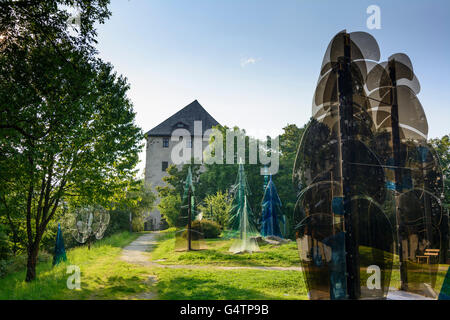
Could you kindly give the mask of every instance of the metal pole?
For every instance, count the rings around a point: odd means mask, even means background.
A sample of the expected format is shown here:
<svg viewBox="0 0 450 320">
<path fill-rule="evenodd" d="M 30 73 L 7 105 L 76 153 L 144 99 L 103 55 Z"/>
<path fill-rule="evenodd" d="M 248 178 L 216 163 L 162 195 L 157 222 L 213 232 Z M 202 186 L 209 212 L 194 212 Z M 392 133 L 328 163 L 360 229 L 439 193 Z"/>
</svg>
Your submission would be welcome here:
<svg viewBox="0 0 450 320">
<path fill-rule="evenodd" d="M 192 233 L 191 226 L 192 212 L 191 208 L 192 202 L 191 197 L 192 191 L 191 193 L 191 189 L 189 186 L 188 197 L 188 251 L 191 251 L 191 231 Z"/>
</svg>

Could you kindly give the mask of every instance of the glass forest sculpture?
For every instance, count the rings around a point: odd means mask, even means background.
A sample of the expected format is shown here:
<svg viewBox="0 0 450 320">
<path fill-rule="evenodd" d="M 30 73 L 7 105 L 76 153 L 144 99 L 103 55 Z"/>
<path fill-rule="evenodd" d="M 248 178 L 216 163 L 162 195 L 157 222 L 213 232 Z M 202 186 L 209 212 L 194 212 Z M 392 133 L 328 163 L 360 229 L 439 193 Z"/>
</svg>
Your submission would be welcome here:
<svg viewBox="0 0 450 320">
<path fill-rule="evenodd" d="M 283 215 L 281 211 L 282 204 L 277 192 L 276 188 L 271 176 L 270 175 L 264 194 L 262 204 L 261 229 L 261 235 L 265 237 L 270 236 L 282 237 L 282 231 L 284 224 L 284 220 Z"/>
<path fill-rule="evenodd" d="M 237 181 L 232 187 L 230 193 L 234 196 L 230 210 L 229 226 L 231 231 L 231 234 L 235 239 L 230 248 L 229 251 L 234 253 L 238 253 L 259 251 L 259 247 L 255 238 L 260 235 L 257 230 L 255 217 L 248 202 L 248 197 L 250 193 L 243 165 L 241 162 L 239 165 Z"/>
<path fill-rule="evenodd" d="M 74 227 L 72 230 L 72 234 L 76 241 L 80 243 L 87 243 L 90 250 L 92 240 L 98 240 L 102 239 L 107 228 L 110 220 L 110 216 L 106 209 L 100 206 L 88 206 L 86 207 L 78 208 L 73 216 L 74 220 Z"/>
<path fill-rule="evenodd" d="M 293 178 L 300 191 L 295 210 L 297 243 L 311 299 L 384 299 L 389 289 L 392 272 L 400 273 L 400 289 L 436 298 L 436 276 L 439 264 L 448 260 L 448 213 L 442 208 L 443 188 L 443 176 L 435 151 L 427 142 L 428 126 L 424 111 L 417 96 L 420 90 L 419 82 L 413 71 L 410 59 L 404 54 L 394 54 L 386 61 L 380 63 L 380 51 L 376 40 L 369 34 L 362 32 L 347 33 L 343 30 L 334 37 L 326 50 L 313 100 L 312 117 L 300 144 L 294 168 Z M 394 261 L 398 261 L 400 268 L 393 271 Z"/>
<path fill-rule="evenodd" d="M 196 210 L 195 199 L 195 189 L 191 169 L 189 166 L 187 176 L 185 181 L 182 200 L 181 211 L 176 224 L 177 226 L 175 248 L 176 251 L 187 251 L 205 249 L 204 240 L 204 235 L 201 229 L 201 223 L 196 224 L 194 229 L 193 226 L 193 221 L 197 219 L 198 215 Z"/>
</svg>

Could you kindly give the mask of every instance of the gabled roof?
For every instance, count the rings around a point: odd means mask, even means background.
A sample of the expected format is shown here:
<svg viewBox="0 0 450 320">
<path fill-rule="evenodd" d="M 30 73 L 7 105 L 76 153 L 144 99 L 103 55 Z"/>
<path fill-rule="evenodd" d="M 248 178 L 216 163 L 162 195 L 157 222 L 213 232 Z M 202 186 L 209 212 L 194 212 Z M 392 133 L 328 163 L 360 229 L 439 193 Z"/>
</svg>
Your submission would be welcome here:
<svg viewBox="0 0 450 320">
<path fill-rule="evenodd" d="M 187 129 L 194 136 L 194 121 L 202 121 L 202 127 L 203 133 L 207 130 L 219 124 L 200 104 L 197 100 L 196 100 L 191 103 L 146 133 L 147 136 L 170 136 L 174 130 L 181 127 Z"/>
</svg>

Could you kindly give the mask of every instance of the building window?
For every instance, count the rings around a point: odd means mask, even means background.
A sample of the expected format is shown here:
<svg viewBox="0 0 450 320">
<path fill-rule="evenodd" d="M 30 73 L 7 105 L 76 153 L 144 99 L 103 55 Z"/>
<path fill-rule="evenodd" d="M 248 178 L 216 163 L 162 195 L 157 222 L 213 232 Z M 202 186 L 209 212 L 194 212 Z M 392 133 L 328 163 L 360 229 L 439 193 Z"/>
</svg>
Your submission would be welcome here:
<svg viewBox="0 0 450 320">
<path fill-rule="evenodd" d="M 168 162 L 167 161 L 163 161 L 162 164 L 162 171 L 165 172 L 168 167 Z"/>
<path fill-rule="evenodd" d="M 169 148 L 169 138 L 163 138 L 163 148 Z"/>
<path fill-rule="evenodd" d="M 186 148 L 192 148 L 192 140 L 191 139 L 187 139 L 186 142 Z"/>
</svg>

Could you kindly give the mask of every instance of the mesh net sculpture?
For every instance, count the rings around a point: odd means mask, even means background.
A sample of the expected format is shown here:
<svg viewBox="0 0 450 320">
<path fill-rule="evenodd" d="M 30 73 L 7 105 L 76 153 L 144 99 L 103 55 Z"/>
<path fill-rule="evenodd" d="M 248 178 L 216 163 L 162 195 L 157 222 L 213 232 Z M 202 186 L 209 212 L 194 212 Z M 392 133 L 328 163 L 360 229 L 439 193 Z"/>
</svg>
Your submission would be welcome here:
<svg viewBox="0 0 450 320">
<path fill-rule="evenodd" d="M 259 251 L 259 247 L 256 241 L 255 237 L 259 235 L 256 225 L 256 221 L 249 204 L 247 198 L 250 193 L 244 170 L 244 166 L 240 162 L 239 167 L 238 175 L 236 183 L 232 187 L 230 192 L 233 196 L 232 205 L 230 209 L 229 227 L 231 231 L 231 236 L 237 239 L 232 244 L 229 251 L 235 253 L 250 252 Z"/>
<path fill-rule="evenodd" d="M 191 168 L 189 166 L 187 176 L 185 181 L 180 215 L 179 216 L 176 225 L 179 226 L 176 232 L 175 251 L 187 251 L 205 249 L 204 239 L 204 235 L 201 228 L 201 224 L 199 220 L 195 221 L 198 215 L 196 210 L 195 201 L 195 194 L 194 196 L 195 189 L 192 176 Z M 194 221 L 195 227 L 193 224 Z"/>
<path fill-rule="evenodd" d="M 281 210 L 282 203 L 279 197 L 274 183 L 271 175 L 267 184 L 263 198 L 262 205 L 261 228 L 261 236 L 273 236 L 282 237 L 282 226 L 284 226 L 284 219 Z"/>
<path fill-rule="evenodd" d="M 54 266 L 58 264 L 62 261 L 67 261 L 66 253 L 64 243 L 63 236 L 60 224 L 58 224 L 58 229 L 56 239 L 53 261 L 52 265 Z"/>
<path fill-rule="evenodd" d="M 80 243 L 87 243 L 90 250 L 92 240 L 98 240 L 102 238 L 108 226 L 110 219 L 110 215 L 103 207 L 99 206 L 90 206 L 77 209 L 73 217 L 74 221 L 74 227 L 72 230 L 72 234 L 76 241 Z"/>
<path fill-rule="evenodd" d="M 424 111 L 417 97 L 421 88 L 408 57 L 403 54 L 394 54 L 386 62 L 380 62 L 380 53 L 376 39 L 364 32 L 349 33 L 342 31 L 333 38 L 326 51 L 313 101 L 312 118 L 302 138 L 294 168 L 293 178 L 300 190 L 295 210 L 297 243 L 311 299 L 334 299 L 385 298 L 389 289 L 393 261 L 399 259 L 401 289 L 429 296 L 435 296 L 437 262 L 446 262 L 448 249 L 448 213 L 442 208 L 443 183 L 442 172 L 434 150 L 426 143 L 428 127 Z"/>
</svg>

